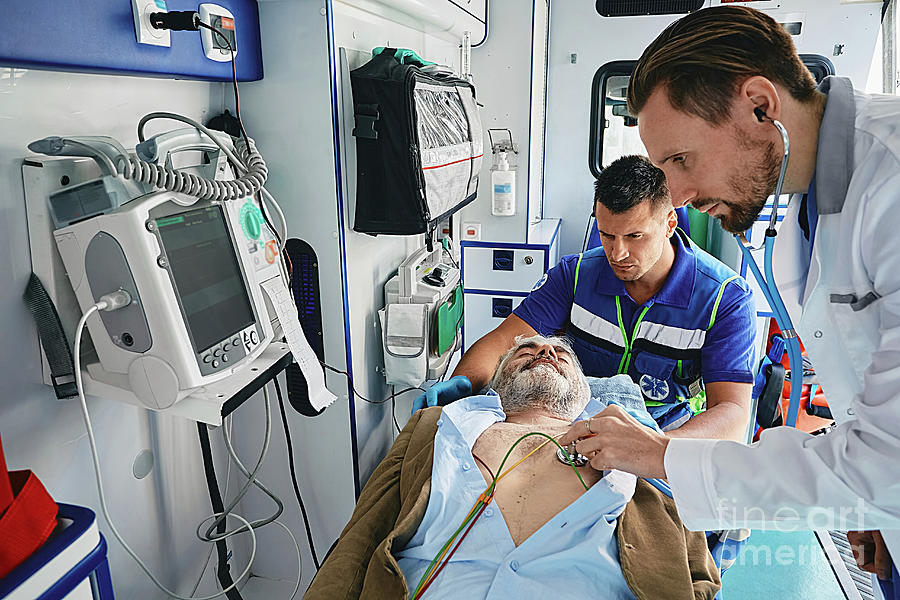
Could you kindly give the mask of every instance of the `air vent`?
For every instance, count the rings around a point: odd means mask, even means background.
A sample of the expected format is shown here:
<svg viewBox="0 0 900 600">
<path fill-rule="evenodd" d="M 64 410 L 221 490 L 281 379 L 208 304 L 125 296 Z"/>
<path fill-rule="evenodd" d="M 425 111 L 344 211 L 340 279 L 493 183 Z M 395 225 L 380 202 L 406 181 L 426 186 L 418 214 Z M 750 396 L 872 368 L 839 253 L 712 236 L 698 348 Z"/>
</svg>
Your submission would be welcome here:
<svg viewBox="0 0 900 600">
<path fill-rule="evenodd" d="M 596 9 L 599 14 L 605 17 L 676 14 L 685 14 L 693 12 L 701 8 L 704 4 L 704 0 L 596 0 Z"/>
</svg>

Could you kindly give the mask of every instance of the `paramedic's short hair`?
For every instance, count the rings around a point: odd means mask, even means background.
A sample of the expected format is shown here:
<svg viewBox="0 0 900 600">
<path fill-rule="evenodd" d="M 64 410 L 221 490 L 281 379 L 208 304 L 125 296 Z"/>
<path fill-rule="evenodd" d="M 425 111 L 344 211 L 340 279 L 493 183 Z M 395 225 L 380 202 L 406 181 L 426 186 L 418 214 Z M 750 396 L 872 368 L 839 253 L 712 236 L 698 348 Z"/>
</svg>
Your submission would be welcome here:
<svg viewBox="0 0 900 600">
<path fill-rule="evenodd" d="M 594 206 L 596 215 L 596 204 L 601 204 L 613 214 L 623 213 L 648 200 L 654 207 L 671 209 L 672 205 L 664 173 L 650 162 L 648 158 L 637 155 L 630 155 L 619 158 L 603 169 L 595 183 Z"/>
<path fill-rule="evenodd" d="M 669 103 L 676 109 L 704 119 L 714 125 L 720 125 L 729 115 L 733 97 L 744 80 L 753 76 L 762 76 L 786 88 L 793 98 L 801 102 L 811 101 L 817 88 L 814 79 L 799 57 L 789 33 L 770 16 L 757 10 L 740 6 L 717 6 L 692 13 L 671 24 L 645 49 L 630 78 L 627 97 L 629 111 L 635 115 L 639 114 L 654 91 L 661 85 L 666 85 Z"/>
</svg>

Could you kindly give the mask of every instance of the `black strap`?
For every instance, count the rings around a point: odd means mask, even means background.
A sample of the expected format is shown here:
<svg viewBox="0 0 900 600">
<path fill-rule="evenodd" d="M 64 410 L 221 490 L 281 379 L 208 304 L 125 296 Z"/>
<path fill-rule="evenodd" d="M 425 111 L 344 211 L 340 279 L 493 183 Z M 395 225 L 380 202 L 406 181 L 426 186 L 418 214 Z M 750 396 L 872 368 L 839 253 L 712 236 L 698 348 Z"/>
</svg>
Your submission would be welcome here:
<svg viewBox="0 0 900 600">
<path fill-rule="evenodd" d="M 352 131 L 352 135 L 358 138 L 373 139 L 378 139 L 378 132 L 375 128 L 375 123 L 379 121 L 380 117 L 379 104 L 357 104 L 355 112 L 355 126 Z"/>
<path fill-rule="evenodd" d="M 218 515 L 224 512 L 224 505 L 218 485 L 215 472 L 208 430 L 205 423 L 197 422 L 198 433 L 206 478 L 213 512 Z M 233 585 L 233 579 L 230 573 L 230 566 L 228 562 L 228 550 L 226 542 L 223 538 L 215 542 L 218 562 L 217 577 L 223 589 Z M 229 600 L 243 600 L 239 590 L 235 587 L 224 593 Z M 226 523 L 223 518 L 217 527 L 217 533 L 221 534 L 225 531 Z"/>
<path fill-rule="evenodd" d="M 51 373 L 51 379 L 57 398 L 61 400 L 71 398 L 78 395 L 75 379 L 74 362 L 67 338 L 64 331 L 58 314 L 52 301 L 37 275 L 32 273 L 23 295 L 24 300 L 35 321 L 42 347 L 46 355 Z"/>
</svg>

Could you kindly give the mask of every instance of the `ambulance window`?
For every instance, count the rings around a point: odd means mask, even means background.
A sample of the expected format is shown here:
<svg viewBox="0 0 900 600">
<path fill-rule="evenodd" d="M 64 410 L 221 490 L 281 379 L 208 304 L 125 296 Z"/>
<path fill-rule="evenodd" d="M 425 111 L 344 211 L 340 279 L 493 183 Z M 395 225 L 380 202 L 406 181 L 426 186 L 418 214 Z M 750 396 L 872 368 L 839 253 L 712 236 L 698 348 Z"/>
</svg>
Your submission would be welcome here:
<svg viewBox="0 0 900 600">
<path fill-rule="evenodd" d="M 638 134 L 637 119 L 628 112 L 626 98 L 628 83 L 636 61 L 616 61 L 602 66 L 595 74 L 592 87 L 589 166 L 594 176 L 598 176 L 603 166 L 612 162 L 622 156 L 633 154 L 647 154 Z"/>
</svg>

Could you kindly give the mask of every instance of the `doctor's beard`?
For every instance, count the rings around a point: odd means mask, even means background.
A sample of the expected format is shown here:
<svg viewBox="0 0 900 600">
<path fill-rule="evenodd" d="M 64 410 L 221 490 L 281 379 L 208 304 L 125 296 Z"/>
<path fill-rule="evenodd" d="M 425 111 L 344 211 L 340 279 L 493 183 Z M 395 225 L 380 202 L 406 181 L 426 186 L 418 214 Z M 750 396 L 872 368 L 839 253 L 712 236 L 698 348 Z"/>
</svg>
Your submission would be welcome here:
<svg viewBox="0 0 900 600">
<path fill-rule="evenodd" d="M 541 364 L 510 373 L 499 381 L 495 391 L 499 394 L 502 408 L 507 415 L 524 413 L 536 409 L 547 411 L 552 415 L 565 420 L 574 420 L 583 410 L 589 398 L 589 390 L 583 378 L 572 379 L 560 373 L 549 364 Z"/>
<path fill-rule="evenodd" d="M 774 194 L 781 166 L 781 157 L 776 151 L 774 142 L 750 142 L 739 136 L 741 148 L 747 151 L 747 155 L 755 155 L 759 157 L 748 169 L 730 177 L 729 184 L 733 194 L 731 199 L 717 198 L 704 198 L 693 201 L 692 205 L 699 209 L 717 203 L 728 211 L 716 215 L 724 229 L 731 233 L 741 233 L 750 229 L 764 207 L 768 197 Z"/>
</svg>

